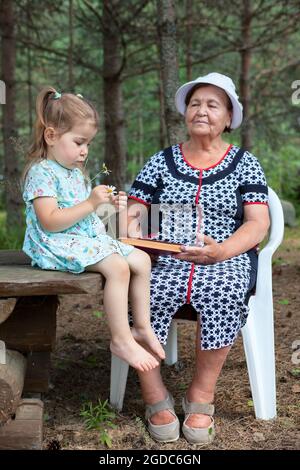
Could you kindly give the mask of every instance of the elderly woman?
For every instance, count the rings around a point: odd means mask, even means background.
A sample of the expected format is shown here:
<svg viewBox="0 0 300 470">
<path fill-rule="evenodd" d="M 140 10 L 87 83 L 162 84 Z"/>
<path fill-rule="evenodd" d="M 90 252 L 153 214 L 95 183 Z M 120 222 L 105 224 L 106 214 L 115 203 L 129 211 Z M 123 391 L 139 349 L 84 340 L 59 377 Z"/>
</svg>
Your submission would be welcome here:
<svg viewBox="0 0 300 470">
<path fill-rule="evenodd" d="M 263 171 L 257 159 L 249 152 L 223 140 L 223 133 L 239 127 L 242 121 L 242 107 L 231 78 L 217 73 L 210 73 L 180 87 L 176 93 L 175 102 L 178 110 L 184 117 L 189 138 L 184 142 L 160 151 L 152 156 L 138 175 L 129 193 L 129 207 L 134 204 L 150 206 L 156 204 L 169 206 L 173 204 L 186 206 L 193 229 L 197 229 L 197 207 L 201 203 L 204 219 L 204 246 L 195 245 L 195 238 L 190 230 L 186 230 L 187 223 L 175 223 L 175 217 L 160 217 L 158 238 L 163 239 L 168 232 L 168 241 L 182 244 L 182 252 L 172 257 L 159 257 L 153 265 L 151 283 L 151 303 L 152 325 L 161 343 L 166 344 L 170 322 L 181 305 L 190 304 L 199 316 L 196 343 L 196 362 L 194 375 L 182 402 L 185 417 L 182 430 L 188 442 L 199 444 L 212 442 L 214 435 L 214 396 L 216 383 L 227 355 L 241 328 L 246 322 L 248 311 L 247 302 L 256 282 L 257 258 L 257 246 L 266 235 L 269 225 L 267 185 Z M 145 403 L 149 433 L 159 442 L 170 442 L 179 438 L 179 422 L 174 410 L 174 400 L 164 385 L 160 373 L 160 368 L 139 374 L 142 394 Z M 162 226 L 167 218 L 168 230 Z"/>
</svg>

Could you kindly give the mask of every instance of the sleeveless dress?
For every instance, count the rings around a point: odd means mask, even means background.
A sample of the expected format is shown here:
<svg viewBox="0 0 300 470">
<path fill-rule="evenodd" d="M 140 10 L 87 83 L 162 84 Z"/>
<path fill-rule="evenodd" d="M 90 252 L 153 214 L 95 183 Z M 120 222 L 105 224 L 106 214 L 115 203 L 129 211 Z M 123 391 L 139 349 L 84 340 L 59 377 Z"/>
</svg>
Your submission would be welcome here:
<svg viewBox="0 0 300 470">
<path fill-rule="evenodd" d="M 111 254 L 116 253 L 126 257 L 132 252 L 133 248 L 118 241 L 106 234 L 105 226 L 96 214 L 92 213 L 69 228 L 60 232 L 50 232 L 44 229 L 37 219 L 32 201 L 38 197 L 52 197 L 56 199 L 59 208 L 71 207 L 87 199 L 92 189 L 86 185 L 83 174 L 80 169 L 66 169 L 55 161 L 45 159 L 31 167 L 26 177 L 23 195 L 26 206 L 26 221 L 27 225 L 23 247 L 23 251 L 32 259 L 32 266 L 37 266 L 43 269 L 51 270 L 68 271 L 74 273 L 82 273 L 88 265 L 95 264 Z"/>
<path fill-rule="evenodd" d="M 196 169 L 185 158 L 180 143 L 154 154 L 139 173 L 130 190 L 129 197 L 149 207 L 152 214 L 152 225 L 148 231 L 156 234 L 156 239 L 187 245 L 194 244 L 197 225 L 198 204 L 202 206 L 204 222 L 204 233 L 221 242 L 229 237 L 243 224 L 244 204 L 268 204 L 268 190 L 264 173 L 256 157 L 234 145 L 230 145 L 225 154 L 215 165 L 204 169 Z M 171 256 L 160 256 L 153 265 L 151 280 L 151 316 L 152 326 L 160 341 L 166 343 L 170 324 L 173 316 L 182 305 L 189 304 L 196 310 L 200 322 L 201 346 L 203 350 L 216 349 L 233 344 L 241 328 L 245 324 L 249 309 L 247 305 L 250 296 L 255 286 L 257 267 L 257 250 L 254 246 L 251 250 L 227 260 L 210 265 L 201 265 L 176 259 Z"/>
</svg>

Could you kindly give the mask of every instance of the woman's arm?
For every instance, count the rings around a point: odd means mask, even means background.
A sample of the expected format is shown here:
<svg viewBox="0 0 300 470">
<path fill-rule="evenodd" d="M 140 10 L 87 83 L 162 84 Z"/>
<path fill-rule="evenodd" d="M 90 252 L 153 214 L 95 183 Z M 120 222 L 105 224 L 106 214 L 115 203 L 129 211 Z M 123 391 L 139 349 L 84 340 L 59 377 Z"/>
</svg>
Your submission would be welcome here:
<svg viewBox="0 0 300 470">
<path fill-rule="evenodd" d="M 259 244 L 264 238 L 268 230 L 270 224 L 268 208 L 266 205 L 254 204 L 244 205 L 244 222 L 240 228 L 232 235 L 222 243 L 218 243 L 210 237 L 204 236 L 205 245 L 203 248 L 194 246 L 188 247 L 182 247 L 182 253 L 174 256 L 179 259 L 193 262 L 197 264 L 213 264 L 233 257 L 245 252 Z"/>
<path fill-rule="evenodd" d="M 102 185 L 95 187 L 88 198 L 82 202 L 69 208 L 59 208 L 57 202 L 56 198 L 50 197 L 37 197 L 33 202 L 35 212 L 40 223 L 44 229 L 50 232 L 60 232 L 72 226 L 96 210 L 97 206 L 100 204 L 109 202 L 109 195 L 106 186 Z"/>
</svg>

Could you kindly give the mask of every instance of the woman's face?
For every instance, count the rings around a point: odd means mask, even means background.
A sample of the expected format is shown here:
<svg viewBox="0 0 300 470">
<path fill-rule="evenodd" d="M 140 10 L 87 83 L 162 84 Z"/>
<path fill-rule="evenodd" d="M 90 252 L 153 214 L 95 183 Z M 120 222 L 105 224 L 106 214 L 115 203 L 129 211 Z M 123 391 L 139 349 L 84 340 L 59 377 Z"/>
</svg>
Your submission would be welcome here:
<svg viewBox="0 0 300 470">
<path fill-rule="evenodd" d="M 228 97 L 222 89 L 212 85 L 208 85 L 196 89 L 191 98 L 186 110 L 185 116 L 185 120 L 188 132 L 190 136 L 205 137 L 215 138 L 222 134 L 226 126 L 230 127 L 231 122 L 232 112 L 228 110 Z"/>
</svg>

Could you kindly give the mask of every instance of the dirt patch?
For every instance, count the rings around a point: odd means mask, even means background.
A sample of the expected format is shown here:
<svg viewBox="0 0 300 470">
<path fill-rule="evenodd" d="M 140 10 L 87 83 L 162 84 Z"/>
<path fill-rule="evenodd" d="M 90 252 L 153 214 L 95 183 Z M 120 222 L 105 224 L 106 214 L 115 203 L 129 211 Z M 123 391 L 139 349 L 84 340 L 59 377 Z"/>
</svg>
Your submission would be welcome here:
<svg viewBox="0 0 300 470">
<path fill-rule="evenodd" d="M 300 365 L 292 363 L 293 343 L 300 340 L 300 240 L 287 240 L 276 255 L 273 270 L 274 303 L 275 317 L 278 418 L 273 421 L 255 420 L 243 348 L 241 337 L 237 340 L 224 367 L 218 383 L 215 403 L 216 407 L 216 439 L 209 448 L 216 449 L 300 449 L 300 377 L 295 375 L 295 369 L 299 369 Z M 106 449 L 105 445 L 100 443 L 98 431 L 86 430 L 80 412 L 83 404 L 89 401 L 96 403 L 99 398 L 103 401 L 109 397 L 110 364 L 109 335 L 105 320 L 97 312 L 102 311 L 101 299 L 96 300 L 86 296 L 62 296 L 58 319 L 57 346 L 52 358 L 51 385 L 49 393 L 44 395 L 45 409 L 44 438 L 44 448 L 81 449 Z M 143 419 L 144 409 L 136 373 L 131 369 L 129 374 L 123 411 L 114 420 L 117 427 L 109 432 L 112 442 L 112 449 L 194 449 L 182 437 L 174 444 L 158 444 L 151 439 L 146 431 Z M 180 361 L 174 366 L 162 366 L 162 373 L 166 384 L 176 400 L 176 409 L 181 420 L 182 416 L 180 406 L 182 396 L 192 376 L 194 360 L 193 348 L 195 329 L 195 322 L 184 322 L 179 327 L 179 353 Z M 300 361 L 300 353 L 295 352 L 294 359 Z"/>
</svg>

